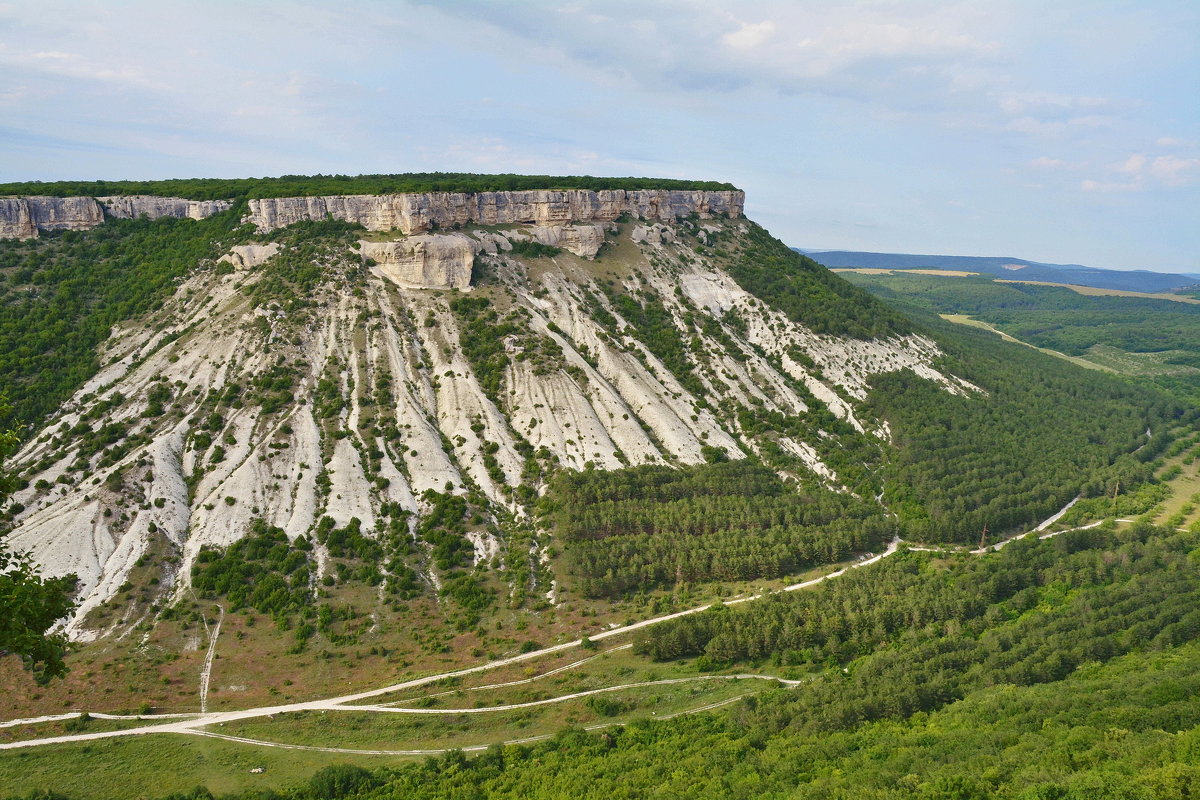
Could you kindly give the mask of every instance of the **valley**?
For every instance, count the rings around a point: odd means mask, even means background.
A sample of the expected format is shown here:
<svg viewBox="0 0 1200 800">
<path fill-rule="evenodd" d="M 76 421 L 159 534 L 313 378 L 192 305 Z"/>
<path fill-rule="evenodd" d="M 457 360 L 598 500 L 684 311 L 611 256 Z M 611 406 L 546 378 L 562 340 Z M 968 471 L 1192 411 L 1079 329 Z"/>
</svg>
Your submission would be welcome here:
<svg viewBox="0 0 1200 800">
<path fill-rule="evenodd" d="M 1003 682 L 1028 687 L 1068 680 L 1072 670 L 1148 657 L 1142 643 L 1186 644 L 1196 507 L 1197 414 L 1185 382 L 1143 386 L 1074 354 L 1076 331 L 1031 335 L 1012 328 L 994 292 L 1032 292 L 1031 315 L 1065 303 L 1164 303 L 1129 297 L 1063 299 L 1055 287 L 1012 288 L 976 275 L 853 274 L 894 308 L 787 247 L 742 214 L 742 193 L 727 186 L 428 189 L 390 195 L 286 196 L 288 187 L 172 184 L 138 190 L 225 196 L 204 215 L 130 219 L 102 210 L 77 226 L 0 242 L 0 334 L 9 344 L 0 371 L 24 440 L 5 463 L 14 476 L 4 513 L 6 546 L 28 551 L 47 577 L 75 575 L 77 607 L 59 630 L 71 639 L 64 676 L 41 682 L 15 655 L 0 660 L 0 781 L 7 791 L 118 798 L 207 790 L 293 792 L 352 763 L 400 786 L 425 769 L 431 793 L 458 769 L 487 769 L 501 753 L 546 755 L 694 729 L 699 742 L 728 724 L 765 745 L 785 728 L 800 737 L 946 712 Z M 1185 303 L 1166 319 L 1188 338 Z M 78 337 L 48 334 L 68 318 Z M 1155 558 L 1174 572 L 1144 572 Z"/>
</svg>

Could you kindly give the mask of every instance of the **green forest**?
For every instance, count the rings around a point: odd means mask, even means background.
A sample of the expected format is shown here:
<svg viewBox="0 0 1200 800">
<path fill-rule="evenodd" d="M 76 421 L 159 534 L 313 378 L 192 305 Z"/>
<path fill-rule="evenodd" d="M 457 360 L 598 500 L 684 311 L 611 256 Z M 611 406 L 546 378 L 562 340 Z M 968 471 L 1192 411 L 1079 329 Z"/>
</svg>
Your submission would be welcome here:
<svg viewBox="0 0 1200 800">
<path fill-rule="evenodd" d="M 77 196 L 144 195 L 175 197 L 203 200 L 356 194 L 510 191 L 545 189 L 606 189 L 735 190 L 735 186 L 724 182 L 655 178 L 456 173 L 416 173 L 355 175 L 287 175 L 276 177 L 231 179 L 195 178 L 146 181 L 106 180 L 0 183 L 0 196 L 13 195 Z"/>
<path fill-rule="evenodd" d="M 827 489 L 789 487 L 773 470 L 751 459 L 688 467 L 645 466 L 609 472 L 593 470 L 557 473 L 541 503 L 542 518 L 564 547 L 567 567 L 585 596 L 611 597 L 642 589 L 712 581 L 735 581 L 791 575 L 817 565 L 843 560 L 855 553 L 877 549 L 896 534 L 896 527 L 879 506 Z"/>
<path fill-rule="evenodd" d="M 1111 481 L 1123 480 L 1127 486 L 1150 478 L 1149 465 L 1167 443 L 1163 437 L 1147 437 L 1146 430 L 1161 431 L 1167 422 L 1195 419 L 1196 409 L 1163 393 L 1103 373 L 1068 365 L 1022 346 L 998 341 L 995 335 L 933 318 L 922 319 L 947 352 L 944 367 L 987 392 L 986 400 L 969 394 L 952 395 L 907 371 L 877 375 L 867 405 L 890 423 L 897 449 L 885 469 L 885 502 L 899 516 L 907 537 L 915 540 L 970 543 L 978 541 L 985 525 L 992 534 L 1036 524 L 1078 494 L 1101 494 Z"/>
</svg>

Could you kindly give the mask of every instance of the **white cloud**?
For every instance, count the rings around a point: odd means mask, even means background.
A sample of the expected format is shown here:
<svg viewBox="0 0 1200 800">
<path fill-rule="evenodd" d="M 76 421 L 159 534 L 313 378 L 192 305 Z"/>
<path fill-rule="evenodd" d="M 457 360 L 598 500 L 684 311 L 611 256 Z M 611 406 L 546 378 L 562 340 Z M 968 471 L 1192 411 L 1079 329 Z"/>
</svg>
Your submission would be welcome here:
<svg viewBox="0 0 1200 800">
<path fill-rule="evenodd" d="M 1182 158 L 1172 155 L 1158 156 L 1148 165 L 1148 173 L 1168 186 L 1182 186 L 1190 183 L 1197 177 L 1193 174 L 1200 171 L 1200 158 Z"/>
<path fill-rule="evenodd" d="M 1081 182 L 1080 187 L 1085 192 L 1107 193 L 1130 192 L 1139 190 L 1144 187 L 1137 181 L 1123 183 L 1117 182 L 1102 182 L 1089 179 L 1086 179 Z"/>
<path fill-rule="evenodd" d="M 1143 153 L 1133 153 L 1124 160 L 1111 166 L 1112 172 L 1129 177 L 1122 181 L 1085 180 L 1080 184 L 1083 191 L 1100 192 L 1116 192 L 1139 191 L 1163 187 L 1180 187 L 1192 184 L 1200 178 L 1200 158 L 1185 158 L 1174 155 L 1164 155 L 1151 158 Z"/>
<path fill-rule="evenodd" d="M 741 23 L 738 30 L 726 34 L 721 37 L 722 43 L 734 49 L 746 51 L 759 47 L 774 35 L 777 25 L 769 19 L 762 22 L 751 24 Z"/>
<path fill-rule="evenodd" d="M 1140 175 L 1144 169 L 1147 162 L 1146 156 L 1142 154 L 1131 154 L 1126 161 L 1116 166 L 1117 171 L 1133 175 Z"/>
</svg>

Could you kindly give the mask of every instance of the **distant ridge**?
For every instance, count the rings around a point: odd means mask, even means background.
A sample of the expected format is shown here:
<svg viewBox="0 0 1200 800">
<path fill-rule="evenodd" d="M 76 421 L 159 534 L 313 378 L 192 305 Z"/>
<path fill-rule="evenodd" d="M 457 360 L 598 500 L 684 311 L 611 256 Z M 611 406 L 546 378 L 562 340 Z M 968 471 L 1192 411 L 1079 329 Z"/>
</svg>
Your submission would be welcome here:
<svg viewBox="0 0 1200 800">
<path fill-rule="evenodd" d="M 969 271 L 1013 279 L 1066 283 L 1108 289 L 1144 292 L 1163 292 L 1200 283 L 1200 275 L 1163 273 L 1145 270 L 1110 270 L 1075 264 L 1050 264 L 1009 257 L 961 256 L 879 253 L 835 250 L 823 251 L 792 248 L 831 268 L 936 269 Z"/>
</svg>

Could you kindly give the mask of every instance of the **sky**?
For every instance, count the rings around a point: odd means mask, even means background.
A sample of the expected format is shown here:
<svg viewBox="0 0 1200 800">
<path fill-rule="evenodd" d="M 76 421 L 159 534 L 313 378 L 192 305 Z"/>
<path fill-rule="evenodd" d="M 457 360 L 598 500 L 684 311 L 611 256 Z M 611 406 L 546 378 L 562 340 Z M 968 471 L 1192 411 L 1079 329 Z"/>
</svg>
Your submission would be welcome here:
<svg viewBox="0 0 1200 800">
<path fill-rule="evenodd" d="M 747 214 L 789 244 L 805 248 L 1002 256 L 1121 269 L 1200 272 L 1200 4 L 1196 0 L 1123 2 L 1103 0 L 936 2 L 913 0 L 811 1 L 493 0 L 300 2 L 135 0 L 0 2 L 0 181 L 339 174 L 448 171 L 672 177 L 730 181 L 747 192 Z"/>
</svg>

